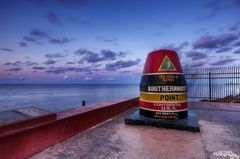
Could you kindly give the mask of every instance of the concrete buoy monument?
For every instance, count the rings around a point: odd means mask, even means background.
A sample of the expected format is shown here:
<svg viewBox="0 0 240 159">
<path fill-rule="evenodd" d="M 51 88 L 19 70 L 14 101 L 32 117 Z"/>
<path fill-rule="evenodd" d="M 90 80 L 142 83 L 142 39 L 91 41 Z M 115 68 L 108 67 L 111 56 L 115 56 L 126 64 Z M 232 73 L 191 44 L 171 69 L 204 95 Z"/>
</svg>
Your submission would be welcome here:
<svg viewBox="0 0 240 159">
<path fill-rule="evenodd" d="M 140 85 L 140 105 L 139 109 L 140 111 L 140 115 L 147 117 L 161 119 L 182 119 L 187 117 L 187 85 L 177 53 L 173 51 L 167 50 L 160 51 L 156 51 L 149 54 L 146 61 L 141 80 Z"/>
<path fill-rule="evenodd" d="M 125 124 L 142 125 L 151 125 L 161 127 L 171 128 L 178 129 L 194 131 L 200 131 L 197 119 L 195 114 L 192 110 L 188 110 L 187 93 L 187 84 L 185 78 L 178 55 L 175 51 L 169 50 L 158 50 L 152 52 L 148 54 L 144 67 L 141 79 L 140 85 L 139 110 L 135 112 L 125 119 Z"/>
</svg>

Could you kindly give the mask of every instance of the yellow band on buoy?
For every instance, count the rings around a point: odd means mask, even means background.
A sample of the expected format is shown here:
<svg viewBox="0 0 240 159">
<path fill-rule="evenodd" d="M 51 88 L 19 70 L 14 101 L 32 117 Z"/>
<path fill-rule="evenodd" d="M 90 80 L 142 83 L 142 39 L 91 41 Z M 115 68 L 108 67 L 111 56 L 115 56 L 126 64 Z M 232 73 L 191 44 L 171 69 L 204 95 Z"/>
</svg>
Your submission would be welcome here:
<svg viewBox="0 0 240 159">
<path fill-rule="evenodd" d="M 140 100 L 147 101 L 154 101 L 169 102 L 175 101 L 179 102 L 182 101 L 186 101 L 187 99 L 187 94 L 185 93 L 148 93 L 140 92 Z"/>
</svg>

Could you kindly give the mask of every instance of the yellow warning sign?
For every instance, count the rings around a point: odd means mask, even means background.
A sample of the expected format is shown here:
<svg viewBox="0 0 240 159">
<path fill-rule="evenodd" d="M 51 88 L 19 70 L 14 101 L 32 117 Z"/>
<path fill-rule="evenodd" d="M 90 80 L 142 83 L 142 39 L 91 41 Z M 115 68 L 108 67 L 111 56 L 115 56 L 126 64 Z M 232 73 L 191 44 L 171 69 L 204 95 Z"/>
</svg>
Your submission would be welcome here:
<svg viewBox="0 0 240 159">
<path fill-rule="evenodd" d="M 169 94 L 161 93 L 148 93 L 140 92 L 140 100 L 147 101 L 156 101 L 169 102 L 178 101 L 176 102 L 186 101 L 187 99 L 187 94 L 185 93 L 176 93 L 172 94 L 174 93 Z"/>
<path fill-rule="evenodd" d="M 176 71 L 176 69 L 174 65 L 170 59 L 166 54 L 159 68 L 159 71 Z"/>
</svg>

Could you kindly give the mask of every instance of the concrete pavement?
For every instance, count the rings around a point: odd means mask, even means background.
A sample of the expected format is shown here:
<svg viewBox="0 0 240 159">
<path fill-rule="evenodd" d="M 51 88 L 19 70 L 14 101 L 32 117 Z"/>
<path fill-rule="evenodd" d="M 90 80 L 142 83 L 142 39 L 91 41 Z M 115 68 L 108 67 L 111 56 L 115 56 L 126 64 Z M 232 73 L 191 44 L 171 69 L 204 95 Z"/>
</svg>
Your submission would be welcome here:
<svg viewBox="0 0 240 159">
<path fill-rule="evenodd" d="M 82 158 L 86 159 L 99 158 L 109 158 L 144 159 L 148 158 L 155 159 L 153 158 L 176 159 L 220 159 L 225 157 L 214 156 L 214 152 L 223 151 L 231 151 L 240 156 L 240 105 L 237 104 L 229 108 L 227 103 L 220 106 L 217 104 L 211 103 L 191 103 L 191 109 L 194 109 L 197 114 L 201 131 L 200 133 L 176 130 L 162 128 L 158 128 L 150 126 L 145 126 L 125 125 L 124 120 L 130 113 L 136 110 L 136 108 L 130 110 L 120 115 L 81 134 L 79 134 L 63 142 L 53 146 L 47 149 L 41 153 L 33 157 L 35 159 L 56 159 L 65 158 L 69 159 Z"/>
</svg>

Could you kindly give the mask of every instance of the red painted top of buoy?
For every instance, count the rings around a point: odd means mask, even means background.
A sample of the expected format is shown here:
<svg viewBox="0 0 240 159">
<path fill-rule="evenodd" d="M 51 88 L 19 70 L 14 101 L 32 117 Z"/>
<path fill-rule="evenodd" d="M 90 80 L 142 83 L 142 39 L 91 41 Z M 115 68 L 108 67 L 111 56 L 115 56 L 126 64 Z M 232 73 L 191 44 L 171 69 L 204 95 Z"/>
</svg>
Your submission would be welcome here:
<svg viewBox="0 0 240 159">
<path fill-rule="evenodd" d="M 179 58 L 176 52 L 172 50 L 158 50 L 156 51 L 150 52 L 147 57 L 147 59 L 144 67 L 143 74 L 154 73 L 169 73 L 167 72 L 181 73 L 183 72 L 182 69 Z"/>
</svg>

